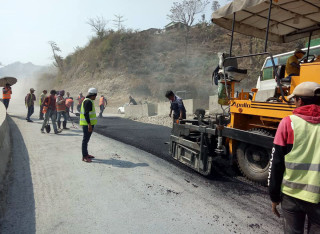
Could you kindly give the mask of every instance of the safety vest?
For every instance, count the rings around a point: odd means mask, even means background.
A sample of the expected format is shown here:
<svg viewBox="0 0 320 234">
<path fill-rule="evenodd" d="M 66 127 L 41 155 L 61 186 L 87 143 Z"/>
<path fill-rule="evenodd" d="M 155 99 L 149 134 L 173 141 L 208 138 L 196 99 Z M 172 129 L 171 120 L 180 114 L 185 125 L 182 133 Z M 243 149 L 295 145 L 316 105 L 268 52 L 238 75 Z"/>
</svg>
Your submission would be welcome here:
<svg viewBox="0 0 320 234">
<path fill-rule="evenodd" d="M 89 112 L 89 116 L 91 125 L 95 125 L 97 124 L 97 120 L 95 108 L 94 101 L 88 98 L 85 98 L 83 102 L 82 103 L 80 113 L 80 125 L 83 126 L 87 126 L 88 124 L 85 118 L 84 113 L 84 103 L 86 100 L 90 100 L 92 103 L 92 110 L 93 111 Z"/>
<path fill-rule="evenodd" d="M 100 97 L 99 104 L 99 106 L 104 105 L 105 102 L 104 99 L 105 101 L 104 97 Z"/>
<path fill-rule="evenodd" d="M 42 93 L 39 98 L 39 105 L 41 106 L 43 103 L 46 97 L 47 96 L 43 93 Z"/>
<path fill-rule="evenodd" d="M 66 110 L 66 106 L 65 99 L 61 96 L 59 96 L 57 97 L 58 101 L 56 103 L 57 112 L 67 111 Z M 60 101 L 63 100 L 63 102 L 59 104 L 58 102 Z"/>
<path fill-rule="evenodd" d="M 11 95 L 12 93 L 11 89 L 9 89 L 5 87 L 4 89 L 3 87 L 3 99 L 11 99 Z"/>
<path fill-rule="evenodd" d="M 68 108 L 70 108 L 73 102 L 73 99 L 69 98 L 65 100 L 67 101 L 65 103 Z"/>
<path fill-rule="evenodd" d="M 320 149 L 319 145 L 320 139 L 320 124 L 312 124 L 295 115 L 290 116 L 293 125 L 294 137 L 294 141 L 292 151 L 285 156 L 285 171 L 281 188 L 283 193 L 292 197 L 312 203 L 320 203 Z"/>
<path fill-rule="evenodd" d="M 48 99 L 47 103 L 45 100 L 47 99 L 44 100 L 44 105 L 42 111 L 43 114 L 46 114 L 48 110 L 49 105 L 50 107 L 51 100 L 51 96 L 47 97 Z"/>
</svg>

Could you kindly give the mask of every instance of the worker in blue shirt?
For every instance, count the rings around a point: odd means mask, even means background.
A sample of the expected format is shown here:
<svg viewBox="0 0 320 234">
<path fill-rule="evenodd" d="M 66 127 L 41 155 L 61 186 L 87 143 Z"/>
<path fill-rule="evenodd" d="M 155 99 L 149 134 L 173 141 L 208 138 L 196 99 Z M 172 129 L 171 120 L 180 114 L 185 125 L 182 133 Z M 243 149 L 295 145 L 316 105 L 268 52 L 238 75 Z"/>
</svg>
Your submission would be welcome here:
<svg viewBox="0 0 320 234">
<path fill-rule="evenodd" d="M 170 112 L 169 117 L 171 117 L 173 111 L 173 121 L 185 119 L 186 117 L 186 110 L 183 103 L 183 100 L 179 97 L 174 94 L 172 90 L 166 92 L 165 96 L 169 99 L 170 103 Z"/>
</svg>

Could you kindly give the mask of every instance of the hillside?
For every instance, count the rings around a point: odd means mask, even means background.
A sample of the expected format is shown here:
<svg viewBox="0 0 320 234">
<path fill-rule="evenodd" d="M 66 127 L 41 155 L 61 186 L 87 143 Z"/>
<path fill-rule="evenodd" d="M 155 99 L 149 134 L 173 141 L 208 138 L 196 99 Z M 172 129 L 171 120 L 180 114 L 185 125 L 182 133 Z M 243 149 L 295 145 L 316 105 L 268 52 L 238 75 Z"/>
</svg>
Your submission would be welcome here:
<svg viewBox="0 0 320 234">
<path fill-rule="evenodd" d="M 158 34 L 146 31 L 142 32 L 133 31 L 109 32 L 101 39 L 93 37 L 85 47 L 76 49 L 73 53 L 63 59 L 62 67 L 56 75 L 43 74 L 38 90 L 51 88 L 49 86 L 70 91 L 73 96 L 78 95 L 79 91 L 84 92 L 91 86 L 98 87 L 100 94 L 105 94 L 109 100 L 109 104 L 115 106 L 120 105 L 128 101 L 128 96 L 132 95 L 136 100 L 141 102 L 164 101 L 164 94 L 167 89 L 171 89 L 175 91 L 187 91 L 187 98 L 199 98 L 207 100 L 208 96 L 216 93 L 217 88 L 212 85 L 211 76 L 213 69 L 218 65 L 217 52 L 229 52 L 230 34 L 217 26 L 199 24 L 191 29 L 189 41 L 187 48 L 185 41 L 185 31 L 181 29 L 172 30 Z M 257 39 L 250 38 L 236 33 L 234 42 L 233 55 L 254 53 L 263 51 L 264 41 Z M 264 57 L 240 60 L 239 67 L 249 69 L 249 78 L 242 82 L 242 87 L 250 89 L 254 86 L 264 59 Z M 295 48 L 297 44 L 281 45 L 269 43 L 270 50 L 274 53 L 279 53 Z"/>
<path fill-rule="evenodd" d="M 34 75 L 44 69 L 44 67 L 35 65 L 30 62 L 28 63 L 15 62 L 4 67 L 0 68 L 0 77 L 7 76 L 11 76 L 15 77 L 19 79 L 20 77 L 21 79 L 30 78 L 34 76 Z"/>
</svg>

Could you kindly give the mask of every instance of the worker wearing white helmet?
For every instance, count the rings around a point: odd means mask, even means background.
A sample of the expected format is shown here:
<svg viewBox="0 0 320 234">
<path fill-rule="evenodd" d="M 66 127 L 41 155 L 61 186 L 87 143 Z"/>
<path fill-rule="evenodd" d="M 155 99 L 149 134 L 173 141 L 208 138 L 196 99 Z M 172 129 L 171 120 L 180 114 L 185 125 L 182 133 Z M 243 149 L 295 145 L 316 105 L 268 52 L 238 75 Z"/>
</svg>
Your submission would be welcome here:
<svg viewBox="0 0 320 234">
<path fill-rule="evenodd" d="M 97 123 L 97 118 L 95 109 L 94 100 L 96 99 L 97 93 L 97 89 L 95 88 L 90 88 L 86 97 L 82 103 L 81 107 L 80 116 L 80 124 L 83 128 L 83 132 L 82 151 L 82 160 L 86 162 L 91 162 L 94 157 L 94 156 L 88 154 L 88 143 L 92 134 L 94 127 Z"/>
</svg>

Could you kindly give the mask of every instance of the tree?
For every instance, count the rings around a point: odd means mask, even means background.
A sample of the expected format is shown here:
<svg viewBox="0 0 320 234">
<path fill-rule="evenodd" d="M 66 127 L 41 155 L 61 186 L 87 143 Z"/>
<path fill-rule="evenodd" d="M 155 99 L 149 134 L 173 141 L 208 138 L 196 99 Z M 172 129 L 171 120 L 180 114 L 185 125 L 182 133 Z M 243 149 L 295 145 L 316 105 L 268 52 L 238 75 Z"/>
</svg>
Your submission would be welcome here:
<svg viewBox="0 0 320 234">
<path fill-rule="evenodd" d="M 217 11 L 220 7 L 221 6 L 219 2 L 220 1 L 214 1 L 213 0 L 212 5 L 211 7 L 212 11 Z"/>
<path fill-rule="evenodd" d="M 179 22 L 185 25 L 186 31 L 185 39 L 186 45 L 186 50 L 187 50 L 189 35 L 190 28 L 193 24 L 195 20 L 195 16 L 200 13 L 204 11 L 209 2 L 208 0 L 183 0 L 182 3 L 176 2 L 173 3 L 173 5 L 170 10 L 171 13 L 167 17 L 173 22 Z"/>
<path fill-rule="evenodd" d="M 91 26 L 93 31 L 95 32 L 99 39 L 101 39 L 105 36 L 106 30 L 107 21 L 102 16 L 98 16 L 95 18 L 89 18 L 87 22 L 87 24 Z"/>
<path fill-rule="evenodd" d="M 123 29 L 124 27 L 122 23 L 126 21 L 126 20 L 123 19 L 124 16 L 118 15 L 113 15 L 115 16 L 115 20 L 113 20 L 114 24 L 114 25 L 117 29 L 117 31 L 119 31 Z"/>
<path fill-rule="evenodd" d="M 63 57 L 57 54 L 57 52 L 61 52 L 61 49 L 57 46 L 56 42 L 52 41 L 50 41 L 48 42 L 51 47 L 53 53 L 53 57 L 55 61 L 54 60 L 53 65 L 59 69 L 61 73 L 62 71 L 63 73 Z"/>
</svg>

